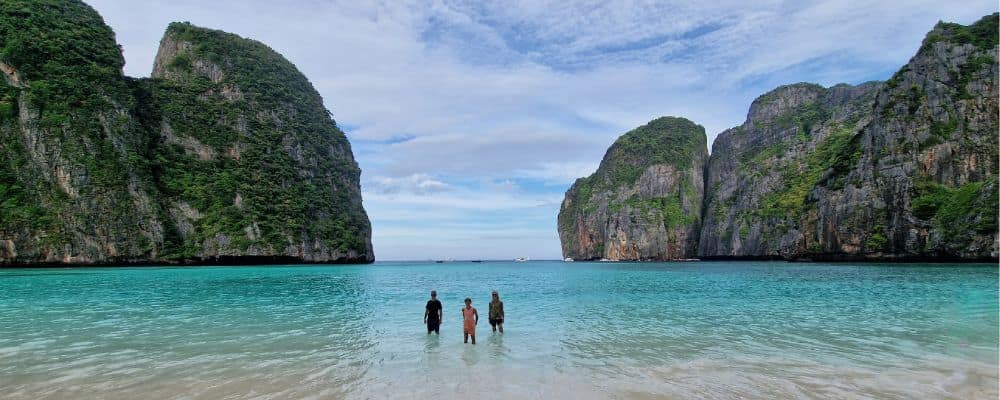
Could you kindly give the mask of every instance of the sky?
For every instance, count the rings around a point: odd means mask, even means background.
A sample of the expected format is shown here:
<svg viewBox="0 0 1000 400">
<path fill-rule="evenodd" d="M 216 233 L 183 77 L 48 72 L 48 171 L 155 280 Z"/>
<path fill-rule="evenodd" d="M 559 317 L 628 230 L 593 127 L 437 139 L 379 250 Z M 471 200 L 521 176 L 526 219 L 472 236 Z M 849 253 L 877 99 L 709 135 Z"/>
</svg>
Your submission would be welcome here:
<svg viewBox="0 0 1000 400">
<path fill-rule="evenodd" d="M 808 1 L 553 1 L 465 2 L 461 1 L 191 0 L 87 0 L 114 30 L 126 56 L 125 74 L 136 77 L 149 77 L 159 41 L 169 21 L 184 21 L 262 41 L 294 63 L 319 91 L 340 128 L 346 133 L 362 171 L 362 197 L 372 223 L 375 255 L 378 260 L 561 258 L 556 219 L 563 195 L 574 180 L 594 172 L 607 148 L 619 135 L 660 116 L 683 116 L 705 127 L 710 144 L 722 130 L 743 123 L 751 100 L 782 84 L 811 81 L 825 86 L 887 79 L 914 54 L 924 36 L 938 20 L 967 24 L 997 10 L 996 0 Z"/>
</svg>

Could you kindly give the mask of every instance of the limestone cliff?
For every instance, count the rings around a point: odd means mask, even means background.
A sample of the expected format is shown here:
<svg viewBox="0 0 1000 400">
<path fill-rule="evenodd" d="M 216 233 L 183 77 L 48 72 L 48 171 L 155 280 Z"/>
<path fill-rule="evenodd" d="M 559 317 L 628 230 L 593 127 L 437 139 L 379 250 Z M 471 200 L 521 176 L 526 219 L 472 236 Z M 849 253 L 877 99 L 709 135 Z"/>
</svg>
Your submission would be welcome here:
<svg viewBox="0 0 1000 400">
<path fill-rule="evenodd" d="M 790 259 L 995 259 L 997 255 L 997 44 L 997 17 L 996 13 L 970 26 L 940 23 L 927 36 L 917 54 L 887 82 L 826 89 L 817 86 L 796 85 L 780 88 L 755 100 L 745 124 L 722 133 L 715 142 L 707 176 L 706 214 L 699 247 L 700 257 L 770 257 Z"/>
<path fill-rule="evenodd" d="M 595 175 L 577 181 L 567 193 L 558 220 L 564 256 L 577 259 L 656 260 L 691 257 L 728 258 L 907 260 L 996 260 L 998 256 L 998 113 L 998 14 L 992 14 L 969 26 L 939 22 L 924 40 L 917 54 L 888 81 L 829 87 L 804 83 L 782 86 L 754 100 L 745 122 L 718 135 L 704 174 L 704 206 L 689 202 L 703 196 L 697 149 L 688 143 L 641 142 L 636 146 L 613 145 Z M 676 159 L 678 154 L 690 154 L 693 164 L 656 165 L 647 159 Z M 670 207 L 634 207 L 651 198 L 671 198 Z M 634 179 L 620 179 L 617 164 L 641 169 Z M 681 222 L 670 216 L 684 216 Z"/>
<path fill-rule="evenodd" d="M 123 60 L 113 34 L 94 10 L 79 1 L 5 1 L 0 4 L 0 69 L 4 78 L 0 87 L 0 263 L 61 263 L 134 262 L 157 257 L 164 233 L 155 202 L 155 190 L 148 180 L 148 170 L 143 160 L 147 159 L 150 140 L 132 113 L 135 104 L 132 92 L 136 83 L 122 76 Z"/>
<path fill-rule="evenodd" d="M 559 230 L 564 256 L 580 260 L 600 259 L 619 260 L 655 260 L 688 258 L 696 255 L 703 191 L 703 172 L 707 158 L 706 136 L 703 127 L 683 118 L 663 117 L 622 135 L 608 150 L 597 171 L 589 177 L 578 179 L 567 193 L 559 214 Z"/>
<path fill-rule="evenodd" d="M 196 27 L 186 23 L 173 23 L 167 30 L 154 63 L 152 96 L 157 114 L 149 119 L 162 144 L 158 149 L 154 175 L 168 201 L 164 202 L 168 226 L 175 232 L 178 246 L 171 248 L 175 257 L 278 256 L 318 262 L 343 260 L 372 261 L 369 220 L 361 205 L 360 171 L 345 137 L 325 110 L 320 96 L 304 76 L 287 60 L 261 43 L 219 31 Z"/>
<path fill-rule="evenodd" d="M 821 183 L 810 196 L 816 202 L 815 213 L 806 220 L 811 230 L 805 237 L 807 254 L 816 254 L 822 258 L 838 257 L 948 259 L 996 259 L 998 255 L 997 215 L 998 211 L 998 96 L 998 14 L 992 14 L 969 26 L 941 22 L 928 34 L 917 54 L 887 82 L 879 93 L 869 122 L 855 136 L 854 157 L 849 169 Z"/>
<path fill-rule="evenodd" d="M 721 133 L 715 140 L 707 174 L 706 212 L 699 243 L 699 255 L 704 256 L 739 256 L 784 257 L 802 252 L 803 225 L 802 221 L 813 203 L 806 200 L 811 191 L 831 169 L 845 169 L 853 156 L 852 139 L 857 129 L 867 123 L 880 83 L 869 83 L 857 86 L 840 85 L 827 88 L 812 84 L 795 84 L 781 87 L 761 96 L 752 103 L 746 123 Z"/>
<path fill-rule="evenodd" d="M 123 60 L 112 31 L 92 8 L 76 0 L 13 0 L 0 3 L 0 172 L 0 265 L 173 263 L 178 262 L 369 262 L 373 259 L 368 218 L 361 206 L 358 168 L 345 137 L 323 107 L 320 96 L 290 62 L 260 43 L 186 24 L 172 24 L 163 39 L 153 79 L 131 79 L 122 75 Z"/>
</svg>

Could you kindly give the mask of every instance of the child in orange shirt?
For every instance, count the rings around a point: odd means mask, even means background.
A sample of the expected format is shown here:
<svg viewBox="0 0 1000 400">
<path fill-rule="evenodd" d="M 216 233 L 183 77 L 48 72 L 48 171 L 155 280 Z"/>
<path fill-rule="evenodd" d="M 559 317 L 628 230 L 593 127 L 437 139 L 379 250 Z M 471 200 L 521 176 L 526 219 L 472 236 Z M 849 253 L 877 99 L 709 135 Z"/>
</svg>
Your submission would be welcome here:
<svg viewBox="0 0 1000 400">
<path fill-rule="evenodd" d="M 476 342 L 475 335 L 475 329 L 479 319 L 477 310 L 472 307 L 472 302 L 471 298 L 465 298 L 465 307 L 462 311 L 464 323 L 464 343 L 468 343 L 469 336 L 471 336 L 473 346 Z"/>
</svg>

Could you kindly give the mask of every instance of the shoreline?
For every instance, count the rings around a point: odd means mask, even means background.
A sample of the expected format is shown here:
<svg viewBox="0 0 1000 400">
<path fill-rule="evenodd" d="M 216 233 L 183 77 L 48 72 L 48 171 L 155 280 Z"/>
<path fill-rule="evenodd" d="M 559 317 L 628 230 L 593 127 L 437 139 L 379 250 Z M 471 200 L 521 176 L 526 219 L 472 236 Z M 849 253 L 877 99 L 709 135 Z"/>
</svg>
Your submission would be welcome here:
<svg viewBox="0 0 1000 400">
<path fill-rule="evenodd" d="M 297 257 L 283 256 L 221 256 L 196 259 L 166 260 L 119 260 L 100 262 L 70 263 L 56 262 L 0 262 L 0 269 L 17 268 L 85 268 L 92 267 L 96 268 L 115 267 L 140 267 L 147 266 L 151 267 L 218 266 L 242 266 L 265 265 L 358 265 L 373 264 L 375 260 L 366 260 L 360 257 L 325 261 L 308 261 Z"/>
<path fill-rule="evenodd" d="M 706 262 L 735 261 L 768 261 L 794 263 L 912 263 L 920 264 L 951 263 L 969 264 L 982 263 L 1000 263 L 1000 258 L 971 258 L 949 257 L 908 256 L 888 257 L 871 257 L 836 254 L 816 255 L 809 257 L 753 256 L 707 256 L 699 258 L 687 259 L 643 260 L 612 260 L 590 259 L 574 259 L 574 262 L 634 263 L 655 263 Z"/>
<path fill-rule="evenodd" d="M 205 266 L 231 267 L 252 266 L 322 266 L 345 265 L 374 265 L 386 263 L 398 263 L 435 264 L 433 260 L 410 260 L 360 261 L 355 259 L 328 261 L 306 261 L 292 257 L 253 256 L 245 257 L 226 256 L 200 260 L 164 261 L 137 260 L 96 263 L 58 263 L 54 262 L 34 263 L 0 263 L 0 270 L 7 269 L 114 268 L 200 267 Z M 793 264 L 818 264 L 822 263 L 837 264 L 855 263 L 870 264 L 995 264 L 1000 262 L 997 258 L 978 259 L 958 258 L 909 257 L 885 258 L 843 257 L 786 258 L 774 256 L 712 256 L 696 259 L 642 260 L 574 260 L 574 262 L 619 264 L 624 263 L 642 263 L 646 264 L 663 263 L 712 263 L 732 261 L 771 262 L 779 262 Z M 476 264 L 487 263 L 514 263 L 510 260 L 476 260 Z M 531 262 L 565 262 L 557 259 L 548 260 L 538 259 Z M 449 263 L 473 263 L 473 260 L 457 260 Z"/>
</svg>

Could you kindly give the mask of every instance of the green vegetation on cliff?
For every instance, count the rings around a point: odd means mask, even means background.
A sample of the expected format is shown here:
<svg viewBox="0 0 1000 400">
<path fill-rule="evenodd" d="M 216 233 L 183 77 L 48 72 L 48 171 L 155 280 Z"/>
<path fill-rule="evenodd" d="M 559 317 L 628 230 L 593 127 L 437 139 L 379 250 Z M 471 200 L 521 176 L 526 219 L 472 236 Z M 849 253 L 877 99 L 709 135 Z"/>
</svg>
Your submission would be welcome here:
<svg viewBox="0 0 1000 400">
<path fill-rule="evenodd" d="M 817 144 L 814 150 L 806 154 L 800 162 L 787 165 L 782 172 L 782 178 L 785 183 L 778 191 L 769 194 L 763 198 L 763 206 L 760 211 L 764 216 L 798 220 L 806 210 L 808 195 L 824 178 L 836 187 L 842 187 L 844 176 L 857 161 L 861 154 L 854 132 L 850 128 L 844 127 L 832 133 Z"/>
<path fill-rule="evenodd" d="M 4 164 L 0 166 L 0 227 L 26 226 L 36 229 L 49 227 L 52 222 L 48 212 L 40 205 L 36 196 L 18 178 L 16 172 L 23 170 L 27 164 L 22 153 L 8 147 L 20 145 L 15 141 L 9 141 L 3 145 Z"/>
<path fill-rule="evenodd" d="M 586 203 L 594 194 L 633 184 L 638 180 L 648 166 L 661 164 L 673 166 L 677 171 L 689 168 L 699 150 L 706 148 L 706 138 L 704 128 L 684 118 L 672 117 L 661 117 L 622 135 L 611 146 L 597 171 L 589 177 L 580 179 L 573 185 L 578 189 L 579 199 Z"/>
<path fill-rule="evenodd" d="M 25 1 L 11 0 L 0 2 L 0 62 L 4 68 L 4 81 L 0 93 L 0 154 L 5 162 L 0 167 L 6 198 L 0 230 L 11 236 L 31 230 L 41 243 L 54 244 L 68 241 L 76 229 L 66 221 L 104 227 L 107 236 L 138 236 L 137 216 L 130 213 L 129 176 L 137 172 L 127 152 L 144 147 L 148 137 L 133 129 L 130 118 L 118 111 L 133 105 L 127 82 L 121 74 L 123 60 L 112 31 L 95 11 L 81 1 L 39 0 Z M 38 169 L 42 165 L 55 169 L 58 184 L 39 175 L 50 172 Z M 22 138 L 19 127 L 24 127 L 30 137 Z"/>
<path fill-rule="evenodd" d="M 706 138 L 704 128 L 685 118 L 669 117 L 661 117 L 633 130 L 628 132 L 616 140 L 609 151 L 612 155 L 602 167 L 611 175 L 613 184 L 631 184 L 637 180 L 646 166 L 661 164 L 670 165 L 679 170 L 689 168 L 698 150 L 706 147 Z"/>
<path fill-rule="evenodd" d="M 993 14 L 985 16 L 973 24 L 967 26 L 955 23 L 939 22 L 934 31 L 925 38 L 921 48 L 922 50 L 928 48 L 935 43 L 943 41 L 960 44 L 972 44 L 981 49 L 990 50 L 997 46 L 1000 39 L 998 32 L 1000 28 L 1000 13 L 993 13 Z"/>
<path fill-rule="evenodd" d="M 181 145 L 165 145 L 156 158 L 157 177 L 170 197 L 182 200 L 207 216 L 191 221 L 194 231 L 187 233 L 179 256 L 190 257 L 202 242 L 222 234 L 232 239 L 232 248 L 244 249 L 253 244 L 263 248 L 280 249 L 309 238 L 322 239 L 327 247 L 342 252 L 365 248 L 368 218 L 356 203 L 361 199 L 357 189 L 337 183 L 356 181 L 360 172 L 356 165 L 341 158 L 351 150 L 344 135 L 330 118 L 319 95 L 305 77 L 287 60 L 263 44 L 224 32 L 196 27 L 187 23 L 172 23 L 166 32 L 166 40 L 184 44 L 168 63 L 155 82 L 155 99 L 171 134 L 196 139 L 212 157 L 188 154 Z"/>
<path fill-rule="evenodd" d="M 265 256 L 297 258 L 306 261 L 371 261 L 369 220 L 361 206 L 358 169 L 346 138 L 327 112 L 318 93 L 294 65 L 263 44 L 227 33 L 175 22 L 168 27 L 152 79 L 133 79 L 122 76 L 123 58 L 112 31 L 92 8 L 78 0 L 13 0 L 0 2 L 0 219 L 0 239 L 9 240 L 0 250 L 0 264 L 69 261 L 85 263 L 203 260 L 219 256 Z"/>
<path fill-rule="evenodd" d="M 627 204 L 634 209 L 640 210 L 644 215 L 647 221 L 651 220 L 656 221 L 659 217 L 661 223 L 668 228 L 679 227 L 697 222 L 700 216 L 685 212 L 683 208 L 681 195 L 678 193 L 674 196 L 656 197 L 645 199 L 638 196 L 631 197 L 627 200 Z M 658 210 L 658 214 L 653 212 Z"/>
<path fill-rule="evenodd" d="M 64 122 L 74 110 L 92 111 L 106 106 L 109 96 L 115 100 L 124 100 L 125 84 L 121 77 L 121 70 L 124 63 L 120 49 L 114 39 L 114 34 L 95 11 L 80 1 L 52 0 L 6 0 L 0 3 L 0 61 L 17 68 L 21 79 L 30 82 L 31 102 L 42 111 L 43 120 L 56 124 Z"/>
<path fill-rule="evenodd" d="M 702 256 L 830 257 L 835 258 L 954 258 L 974 260 L 997 257 L 997 144 L 997 13 L 968 26 L 940 22 L 929 34 L 920 50 L 886 84 L 838 85 L 826 89 L 810 84 L 785 85 L 754 100 L 745 125 L 722 133 L 714 146 L 706 184 L 712 188 L 706 196 L 707 211 L 699 245 Z"/>
<path fill-rule="evenodd" d="M 818 101 L 812 100 L 786 111 L 773 118 L 756 122 L 764 129 L 782 130 L 792 128 L 798 128 L 798 139 L 803 140 L 812 132 L 813 126 L 830 118 L 830 110 Z M 773 103 L 787 91 L 792 90 L 801 90 L 821 93 L 828 90 L 820 85 L 812 83 L 798 83 L 794 84 L 781 86 L 755 99 L 754 107 L 766 107 Z"/>
<path fill-rule="evenodd" d="M 918 182 L 916 189 L 916 195 L 912 200 L 912 206 L 914 215 L 923 220 L 930 221 L 934 225 L 949 234 L 956 235 L 964 231 L 971 230 L 982 233 L 995 232 L 997 228 L 998 200 L 997 179 L 989 181 L 973 182 L 954 188 L 927 181 Z"/>
<path fill-rule="evenodd" d="M 811 195 L 818 186 L 827 184 L 840 187 L 847 183 L 847 174 L 861 156 L 859 139 L 856 134 L 856 125 L 872 107 L 878 83 L 866 83 L 856 86 L 842 84 L 827 88 L 807 82 L 780 86 L 754 100 L 746 123 L 723 133 L 713 155 L 716 174 L 708 179 L 714 179 L 711 191 L 706 196 L 710 212 L 706 214 L 702 239 L 712 247 L 710 251 L 779 241 L 788 234 L 794 234 L 805 225 L 803 218 L 816 208 L 816 200 Z"/>
<path fill-rule="evenodd" d="M 702 198 L 701 179 L 707 154 L 704 128 L 684 118 L 662 117 L 630 131 L 618 138 L 606 153 L 597 171 L 589 177 L 578 179 L 570 189 L 558 217 L 559 231 L 566 257 L 589 259 L 609 257 L 613 259 L 648 259 L 685 258 L 693 256 L 696 249 L 697 226 L 700 220 Z M 625 221 L 647 229 L 636 229 L 632 226 L 621 226 Z M 639 185 L 640 178 L 647 172 L 650 176 Z M 666 168 L 651 169 L 654 165 Z"/>
</svg>

